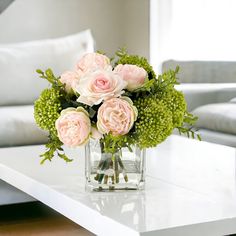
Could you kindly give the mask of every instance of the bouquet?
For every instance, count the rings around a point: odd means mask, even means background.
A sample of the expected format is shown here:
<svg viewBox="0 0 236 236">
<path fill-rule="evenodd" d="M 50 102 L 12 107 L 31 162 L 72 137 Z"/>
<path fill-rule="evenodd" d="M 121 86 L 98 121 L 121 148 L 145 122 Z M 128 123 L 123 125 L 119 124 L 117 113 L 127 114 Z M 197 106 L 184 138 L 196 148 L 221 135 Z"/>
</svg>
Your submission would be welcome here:
<svg viewBox="0 0 236 236">
<path fill-rule="evenodd" d="M 177 75 L 179 68 L 165 72 L 161 75 L 157 76 L 152 67 L 144 57 L 128 54 L 125 49 L 119 49 L 111 59 L 101 52 L 91 53 L 85 54 L 78 62 L 73 71 L 66 71 L 60 77 L 55 76 L 52 70 L 48 69 L 44 72 L 41 70 L 37 70 L 41 78 L 46 80 L 51 84 L 51 88 L 46 88 L 35 103 L 34 115 L 37 124 L 44 130 L 49 131 L 49 137 L 45 153 L 41 155 L 43 158 L 41 164 L 46 160 L 51 161 L 56 154 L 61 158 L 68 162 L 72 160 L 64 153 L 63 145 L 70 147 L 77 147 L 86 144 L 90 138 L 98 139 L 102 148 L 102 152 L 107 153 L 114 154 L 122 148 L 127 146 L 132 152 L 132 145 L 136 145 L 141 149 L 154 147 L 165 140 L 175 129 L 192 137 L 199 136 L 193 131 L 192 126 L 197 118 L 187 112 L 187 106 L 183 93 L 175 89 L 175 86 L 178 82 Z"/>
</svg>

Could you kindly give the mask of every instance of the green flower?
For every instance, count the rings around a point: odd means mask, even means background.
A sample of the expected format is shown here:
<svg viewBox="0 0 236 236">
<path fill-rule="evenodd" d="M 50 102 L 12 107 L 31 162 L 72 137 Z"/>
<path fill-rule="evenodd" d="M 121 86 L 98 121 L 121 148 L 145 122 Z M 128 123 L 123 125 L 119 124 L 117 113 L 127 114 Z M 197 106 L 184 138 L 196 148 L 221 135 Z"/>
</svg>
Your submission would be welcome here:
<svg viewBox="0 0 236 236">
<path fill-rule="evenodd" d="M 182 126 L 184 117 L 185 112 L 186 114 L 187 105 L 184 96 L 182 92 L 178 91 L 173 88 L 174 89 L 170 89 L 163 93 L 162 98 L 163 99 L 161 99 L 166 106 L 172 113 L 172 120 L 173 126 L 174 128 Z"/>
<path fill-rule="evenodd" d="M 44 130 L 48 130 L 49 131 L 51 135 L 56 136 L 57 132 L 55 126 L 55 122 L 58 118 L 60 114 L 61 109 L 62 110 L 60 101 L 61 95 L 59 91 L 53 88 L 49 89 L 47 89 L 43 90 L 38 100 L 35 101 L 34 108 L 34 115 L 36 122 L 40 128 Z"/>
<path fill-rule="evenodd" d="M 172 118 L 172 113 L 167 107 L 162 100 L 157 99 L 154 95 L 143 98 L 139 98 L 134 101 L 134 105 L 138 108 L 138 118 L 135 124 L 134 134 L 134 138 L 140 148 L 145 148 L 154 147 L 158 144 L 162 142 L 171 134 L 173 129 Z"/>
</svg>

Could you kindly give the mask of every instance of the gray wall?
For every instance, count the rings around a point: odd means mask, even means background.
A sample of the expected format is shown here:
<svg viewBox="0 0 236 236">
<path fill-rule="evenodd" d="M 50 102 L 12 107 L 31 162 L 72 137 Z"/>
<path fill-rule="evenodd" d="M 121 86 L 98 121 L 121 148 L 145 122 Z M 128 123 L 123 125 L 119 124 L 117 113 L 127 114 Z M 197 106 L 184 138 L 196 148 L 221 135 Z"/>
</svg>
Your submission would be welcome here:
<svg viewBox="0 0 236 236">
<path fill-rule="evenodd" d="M 149 0 L 15 0 L 0 16 L 0 43 L 8 43 L 46 38 L 52 38 L 78 32 L 85 29 L 90 28 L 97 43 L 97 48 L 107 52 L 111 55 L 119 46 L 126 45 L 130 52 L 140 54 L 149 57 Z"/>
<path fill-rule="evenodd" d="M 124 26 L 124 41 L 128 48 L 131 53 L 136 53 L 144 56 L 148 58 L 149 58 L 149 34 L 150 36 L 149 29 L 149 0 L 123 0 L 125 1 L 124 8 L 124 15 L 125 15 L 123 24 Z"/>
</svg>

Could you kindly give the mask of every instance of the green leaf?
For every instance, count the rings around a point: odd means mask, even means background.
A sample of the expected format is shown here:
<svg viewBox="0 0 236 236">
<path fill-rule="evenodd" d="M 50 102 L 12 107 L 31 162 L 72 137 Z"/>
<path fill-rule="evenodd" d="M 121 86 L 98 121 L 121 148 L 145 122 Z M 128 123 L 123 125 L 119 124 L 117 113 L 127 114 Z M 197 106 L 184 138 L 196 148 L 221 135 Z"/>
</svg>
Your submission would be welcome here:
<svg viewBox="0 0 236 236">
<path fill-rule="evenodd" d="M 123 56 L 127 55 L 127 51 L 126 47 L 122 47 L 120 48 L 119 48 L 115 54 L 119 57 L 123 57 Z"/>
<path fill-rule="evenodd" d="M 176 66 L 175 73 L 176 75 L 179 71 L 180 67 L 178 66 Z"/>
<path fill-rule="evenodd" d="M 38 69 L 35 71 L 39 74 L 44 74 L 42 70 Z"/>
<path fill-rule="evenodd" d="M 67 162 L 71 162 L 73 160 L 66 156 L 62 147 L 62 143 L 58 138 L 57 136 L 53 136 L 51 135 L 50 134 L 48 143 L 45 145 L 47 149 L 45 153 L 44 153 L 39 156 L 43 158 L 40 163 L 42 164 L 46 161 L 52 161 L 56 154 L 61 158 Z"/>
<path fill-rule="evenodd" d="M 49 77 L 54 77 L 54 75 L 51 69 L 49 67 L 45 72 L 45 74 Z"/>
<path fill-rule="evenodd" d="M 186 132 L 188 139 L 190 137 L 189 132 Z"/>
<path fill-rule="evenodd" d="M 89 117 L 92 118 L 96 115 L 96 111 L 91 107 L 89 107 Z"/>
<path fill-rule="evenodd" d="M 150 91 L 153 86 L 155 82 L 155 81 L 156 80 L 152 79 L 148 81 L 143 84 L 142 87 L 138 88 L 131 92 L 136 93 L 141 92 Z"/>
<path fill-rule="evenodd" d="M 199 141 L 202 141 L 202 139 L 200 135 L 201 134 L 197 134 L 197 137 Z"/>
<path fill-rule="evenodd" d="M 97 50 L 96 53 L 104 55 L 106 55 L 106 53 L 100 50 Z"/>
<path fill-rule="evenodd" d="M 58 153 L 58 156 L 67 162 L 69 162 L 73 161 L 73 159 L 69 159 L 65 154 L 66 153 L 60 154 L 62 153 Z"/>
</svg>

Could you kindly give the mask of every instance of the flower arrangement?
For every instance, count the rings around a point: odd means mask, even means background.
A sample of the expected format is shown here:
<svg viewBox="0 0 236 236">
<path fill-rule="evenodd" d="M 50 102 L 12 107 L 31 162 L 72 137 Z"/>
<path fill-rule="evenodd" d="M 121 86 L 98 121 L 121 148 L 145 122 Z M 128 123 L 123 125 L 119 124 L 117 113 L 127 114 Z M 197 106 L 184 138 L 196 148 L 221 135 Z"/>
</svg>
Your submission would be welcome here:
<svg viewBox="0 0 236 236">
<path fill-rule="evenodd" d="M 42 156 L 42 164 L 46 159 L 51 161 L 56 153 L 67 162 L 72 161 L 64 152 L 62 146 L 75 147 L 86 144 L 90 138 L 99 139 L 104 153 L 109 153 L 113 154 L 124 147 L 131 149 L 131 145 L 136 145 L 141 149 L 154 147 L 165 140 L 172 132 L 176 128 L 180 133 L 184 133 L 193 137 L 197 136 L 191 128 L 196 119 L 193 115 L 187 112 L 187 105 L 183 94 L 175 89 L 175 85 L 178 84 L 177 74 L 179 69 L 178 67 L 174 70 L 169 70 L 161 75 L 157 76 L 148 62 L 145 58 L 134 55 L 129 55 L 125 49 L 119 49 L 116 53 L 114 58 L 110 59 L 104 54 L 100 52 L 93 53 L 89 53 L 83 56 L 76 65 L 74 71 L 66 71 L 60 77 L 56 77 L 50 68 L 45 71 L 37 70 L 41 78 L 45 79 L 50 82 L 51 87 L 44 90 L 35 104 L 34 116 L 37 123 L 41 128 L 49 132 L 49 140 L 46 146 L 47 150 Z"/>
</svg>

